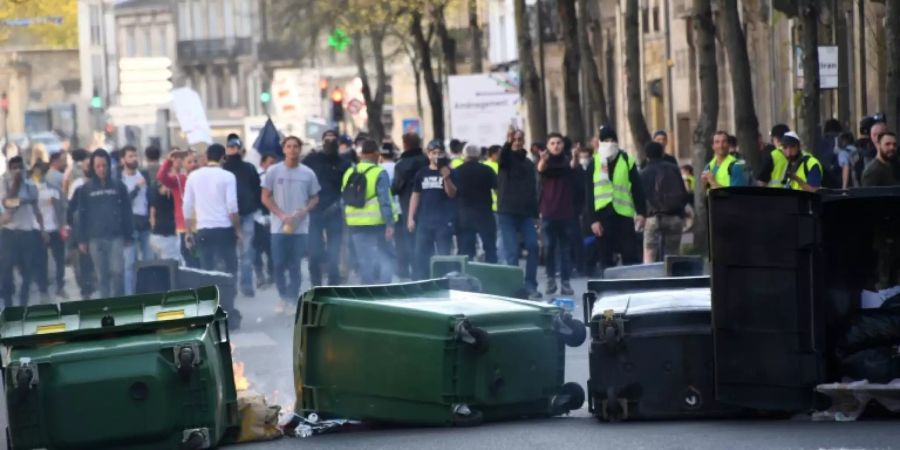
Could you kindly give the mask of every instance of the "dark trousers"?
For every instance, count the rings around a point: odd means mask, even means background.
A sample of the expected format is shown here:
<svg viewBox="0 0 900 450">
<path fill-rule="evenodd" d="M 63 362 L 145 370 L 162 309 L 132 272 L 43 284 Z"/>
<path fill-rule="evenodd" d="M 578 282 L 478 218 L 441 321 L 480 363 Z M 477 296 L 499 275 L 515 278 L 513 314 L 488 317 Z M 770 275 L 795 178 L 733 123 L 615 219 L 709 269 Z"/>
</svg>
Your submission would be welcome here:
<svg viewBox="0 0 900 450">
<path fill-rule="evenodd" d="M 496 223 L 492 215 L 487 215 L 484 220 L 472 221 L 475 223 L 468 223 L 461 227 L 458 235 L 459 253 L 467 255 L 470 259 L 474 259 L 476 255 L 476 236 L 481 240 L 485 255 L 485 262 L 490 263 L 497 263 L 497 255 L 496 240 L 497 234 Z"/>
<path fill-rule="evenodd" d="M 271 250 L 271 234 L 269 225 L 256 223 L 253 238 L 253 242 L 255 249 L 254 265 L 257 279 L 261 281 L 265 280 L 274 281 L 274 263 Z"/>
<path fill-rule="evenodd" d="M 401 278 L 411 278 L 413 273 L 413 268 L 415 264 L 414 252 L 415 242 L 415 233 L 411 233 L 406 226 L 408 216 L 404 214 L 400 218 L 395 229 L 395 235 L 397 276 Z"/>
<path fill-rule="evenodd" d="M 538 255 L 539 249 L 537 235 L 535 228 L 535 219 L 531 217 L 508 214 L 498 214 L 500 231 L 502 236 L 507 265 L 518 266 L 520 253 L 519 248 L 519 235 L 521 237 L 527 253 L 525 272 L 525 283 L 527 288 L 532 291 L 537 290 L 537 277 Z"/>
<path fill-rule="evenodd" d="M 49 237 L 49 241 L 44 247 L 43 251 L 38 252 L 37 259 L 36 279 L 40 292 L 45 293 L 48 291 L 49 279 L 49 258 L 48 253 L 52 254 L 55 264 L 55 276 L 54 280 L 57 290 L 62 289 L 64 285 L 65 263 L 65 244 L 58 231 L 48 232 Z"/>
<path fill-rule="evenodd" d="M 19 288 L 19 305 L 24 306 L 28 305 L 30 285 L 35 264 L 34 259 L 41 249 L 40 236 L 37 231 L 27 230 L 14 230 L 2 229 L 0 233 L 0 295 L 6 307 L 13 306 L 12 300 L 16 290 L 15 284 L 14 270 L 18 270 L 21 278 L 21 284 Z"/>
<path fill-rule="evenodd" d="M 571 229 L 571 220 L 567 219 L 561 220 L 545 220 L 542 221 L 542 229 L 544 236 L 544 250 L 546 274 L 548 280 L 552 280 L 556 278 L 557 274 L 557 269 L 559 269 L 559 277 L 564 284 L 570 280 L 571 270 L 571 260 L 570 249 L 572 240 Z"/>
<path fill-rule="evenodd" d="M 453 232 L 453 227 L 451 223 L 435 225 L 418 225 L 415 231 L 415 264 L 413 270 L 415 280 L 422 280 L 430 277 L 430 259 L 435 253 L 439 255 L 449 255 L 451 252 Z"/>
<path fill-rule="evenodd" d="M 222 270 L 236 277 L 237 275 L 237 252 L 235 232 L 233 228 L 211 228 L 209 229 L 202 229 L 197 232 L 197 248 L 200 254 L 201 266 L 202 270 Z"/>
<path fill-rule="evenodd" d="M 96 287 L 93 260 L 89 254 L 82 253 L 79 249 L 75 239 L 69 239 L 69 252 L 72 264 L 76 282 L 79 288 L 81 299 L 90 299 Z"/>
<path fill-rule="evenodd" d="M 199 251 L 196 245 L 189 249 L 186 242 L 186 233 L 179 233 L 181 254 L 184 261 L 185 266 L 193 268 L 201 268 L 201 262 L 199 256 Z"/>
<path fill-rule="evenodd" d="M 641 264 L 642 260 L 641 245 L 634 228 L 634 219 L 617 214 L 613 214 L 600 220 L 604 232 L 597 242 L 599 247 L 600 259 L 603 268 L 615 266 L 615 255 L 619 254 L 623 265 Z"/>
<path fill-rule="evenodd" d="M 339 210 L 322 214 L 311 214 L 308 237 L 309 265 L 310 280 L 313 286 L 323 286 L 323 265 L 327 272 L 329 285 L 336 286 L 341 284 L 341 278 L 339 265 L 340 259 L 340 253 L 343 237 L 343 218 Z"/>
</svg>

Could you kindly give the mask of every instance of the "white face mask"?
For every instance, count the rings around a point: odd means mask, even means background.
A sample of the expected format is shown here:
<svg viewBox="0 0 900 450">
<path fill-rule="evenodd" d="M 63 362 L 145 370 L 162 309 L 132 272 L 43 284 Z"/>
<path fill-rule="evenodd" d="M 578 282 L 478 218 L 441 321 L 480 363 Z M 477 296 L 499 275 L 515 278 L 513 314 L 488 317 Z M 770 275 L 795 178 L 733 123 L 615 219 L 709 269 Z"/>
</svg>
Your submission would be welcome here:
<svg viewBox="0 0 900 450">
<path fill-rule="evenodd" d="M 581 158 L 579 161 L 579 163 L 582 167 L 583 169 L 587 169 L 591 161 L 591 159 L 589 158 Z"/>
<path fill-rule="evenodd" d="M 600 157 L 604 160 L 608 159 L 616 155 L 618 148 L 616 143 L 603 142 L 599 144 Z"/>
</svg>

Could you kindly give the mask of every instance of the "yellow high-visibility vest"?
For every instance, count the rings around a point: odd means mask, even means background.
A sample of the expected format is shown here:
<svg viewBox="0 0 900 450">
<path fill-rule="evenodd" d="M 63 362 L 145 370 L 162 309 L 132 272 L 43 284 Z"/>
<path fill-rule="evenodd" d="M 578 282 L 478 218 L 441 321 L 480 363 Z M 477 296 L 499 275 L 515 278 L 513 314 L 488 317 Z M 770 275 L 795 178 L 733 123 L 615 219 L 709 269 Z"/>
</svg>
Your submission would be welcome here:
<svg viewBox="0 0 900 450">
<path fill-rule="evenodd" d="M 368 162 L 361 162 L 354 167 L 348 168 L 344 173 L 341 187 L 342 191 L 346 187 L 351 173 L 355 171 L 361 173 L 365 172 L 366 182 L 366 203 L 362 208 L 358 208 L 347 205 L 345 207 L 345 221 L 348 226 L 369 226 L 384 225 L 385 222 L 382 216 L 376 190 L 377 179 L 384 169 L 378 165 Z"/>
<path fill-rule="evenodd" d="M 489 167 L 494 171 L 495 175 L 499 175 L 499 164 L 495 161 L 490 160 L 486 160 L 481 163 Z M 497 211 L 497 206 L 498 202 L 496 188 L 492 192 L 492 211 L 495 212 Z"/>
<path fill-rule="evenodd" d="M 631 192 L 630 170 L 635 166 L 635 161 L 621 150 L 616 158 L 619 159 L 613 174 L 612 181 L 601 171 L 602 157 L 598 154 L 594 156 L 593 188 L 594 200 L 594 211 L 599 210 L 612 203 L 615 212 L 625 217 L 634 217 L 636 213 Z"/>
</svg>

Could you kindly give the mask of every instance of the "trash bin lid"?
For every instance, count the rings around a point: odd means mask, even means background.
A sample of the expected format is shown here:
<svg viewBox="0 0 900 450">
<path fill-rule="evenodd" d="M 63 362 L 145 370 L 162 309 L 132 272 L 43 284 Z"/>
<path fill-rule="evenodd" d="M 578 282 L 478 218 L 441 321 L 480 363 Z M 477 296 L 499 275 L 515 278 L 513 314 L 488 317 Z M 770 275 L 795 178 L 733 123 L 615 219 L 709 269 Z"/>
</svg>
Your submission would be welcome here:
<svg viewBox="0 0 900 450">
<path fill-rule="evenodd" d="M 592 319 L 602 316 L 606 310 L 611 310 L 616 314 L 620 314 L 626 317 L 630 316 L 692 311 L 710 311 L 711 305 L 711 292 L 709 288 L 690 288 L 611 295 L 598 299 L 594 304 L 592 311 Z"/>
<path fill-rule="evenodd" d="M 214 286 L 202 288 L 132 296 L 79 301 L 56 304 L 5 308 L 0 315 L 0 344 L 5 345 L 64 340 L 84 335 L 117 333 L 128 330 L 160 328 L 212 322 L 219 312 L 218 289 Z"/>
</svg>

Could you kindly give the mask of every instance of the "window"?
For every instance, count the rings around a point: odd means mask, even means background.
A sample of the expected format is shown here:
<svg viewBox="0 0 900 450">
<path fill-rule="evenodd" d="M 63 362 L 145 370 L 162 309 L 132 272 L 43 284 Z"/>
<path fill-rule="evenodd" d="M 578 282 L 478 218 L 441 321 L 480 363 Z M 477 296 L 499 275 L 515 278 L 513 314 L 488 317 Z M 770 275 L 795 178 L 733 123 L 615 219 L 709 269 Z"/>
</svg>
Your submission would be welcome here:
<svg viewBox="0 0 900 450">
<path fill-rule="evenodd" d="M 102 24 L 102 16 L 100 8 L 100 5 L 89 5 L 90 25 L 90 41 L 92 45 L 102 45 L 102 36 L 101 28 Z"/>
<path fill-rule="evenodd" d="M 659 7 L 655 7 L 654 6 L 652 15 L 653 23 L 653 31 L 655 32 L 659 32 L 660 30 L 660 14 Z"/>
<path fill-rule="evenodd" d="M 238 78 L 236 74 L 231 74 L 229 78 L 230 84 L 230 90 L 229 97 L 230 103 L 228 104 L 232 107 L 239 107 L 239 87 Z"/>
<path fill-rule="evenodd" d="M 222 20 L 222 6 L 221 1 L 212 0 L 208 0 L 207 13 L 208 11 L 208 36 L 211 38 L 223 37 Z"/>
<path fill-rule="evenodd" d="M 183 40 L 191 40 L 193 33 L 191 25 L 191 18 L 190 3 L 185 0 L 180 0 L 178 4 L 178 30 L 179 36 L 183 36 Z"/>
<path fill-rule="evenodd" d="M 642 10 L 642 19 L 641 21 L 643 33 L 647 33 L 650 31 L 649 22 L 649 9 L 645 8 L 643 9 Z"/>
<path fill-rule="evenodd" d="M 191 3 L 192 8 L 191 19 L 192 17 L 194 39 L 198 40 L 206 38 L 208 35 L 205 30 L 204 16 L 201 1 L 197 0 L 193 0 Z"/>
<path fill-rule="evenodd" d="M 154 56 L 153 45 L 152 46 L 153 41 L 151 31 L 151 26 L 144 26 L 142 30 L 143 34 L 143 56 L 147 57 Z"/>
<path fill-rule="evenodd" d="M 238 35 L 235 28 L 235 19 L 234 0 L 223 0 L 223 36 L 228 37 L 236 36 Z"/>
<path fill-rule="evenodd" d="M 158 35 L 159 38 L 158 43 L 158 56 L 169 56 L 168 47 L 168 32 L 169 30 L 167 25 L 163 24 L 160 27 Z"/>
<path fill-rule="evenodd" d="M 136 56 L 135 27 L 127 27 L 125 31 L 126 51 L 126 55 L 129 57 L 134 57 Z"/>
<path fill-rule="evenodd" d="M 215 106 L 215 108 L 221 108 L 225 106 L 225 101 L 224 97 L 225 93 L 225 85 L 222 73 L 216 73 L 214 77 Z"/>
</svg>

